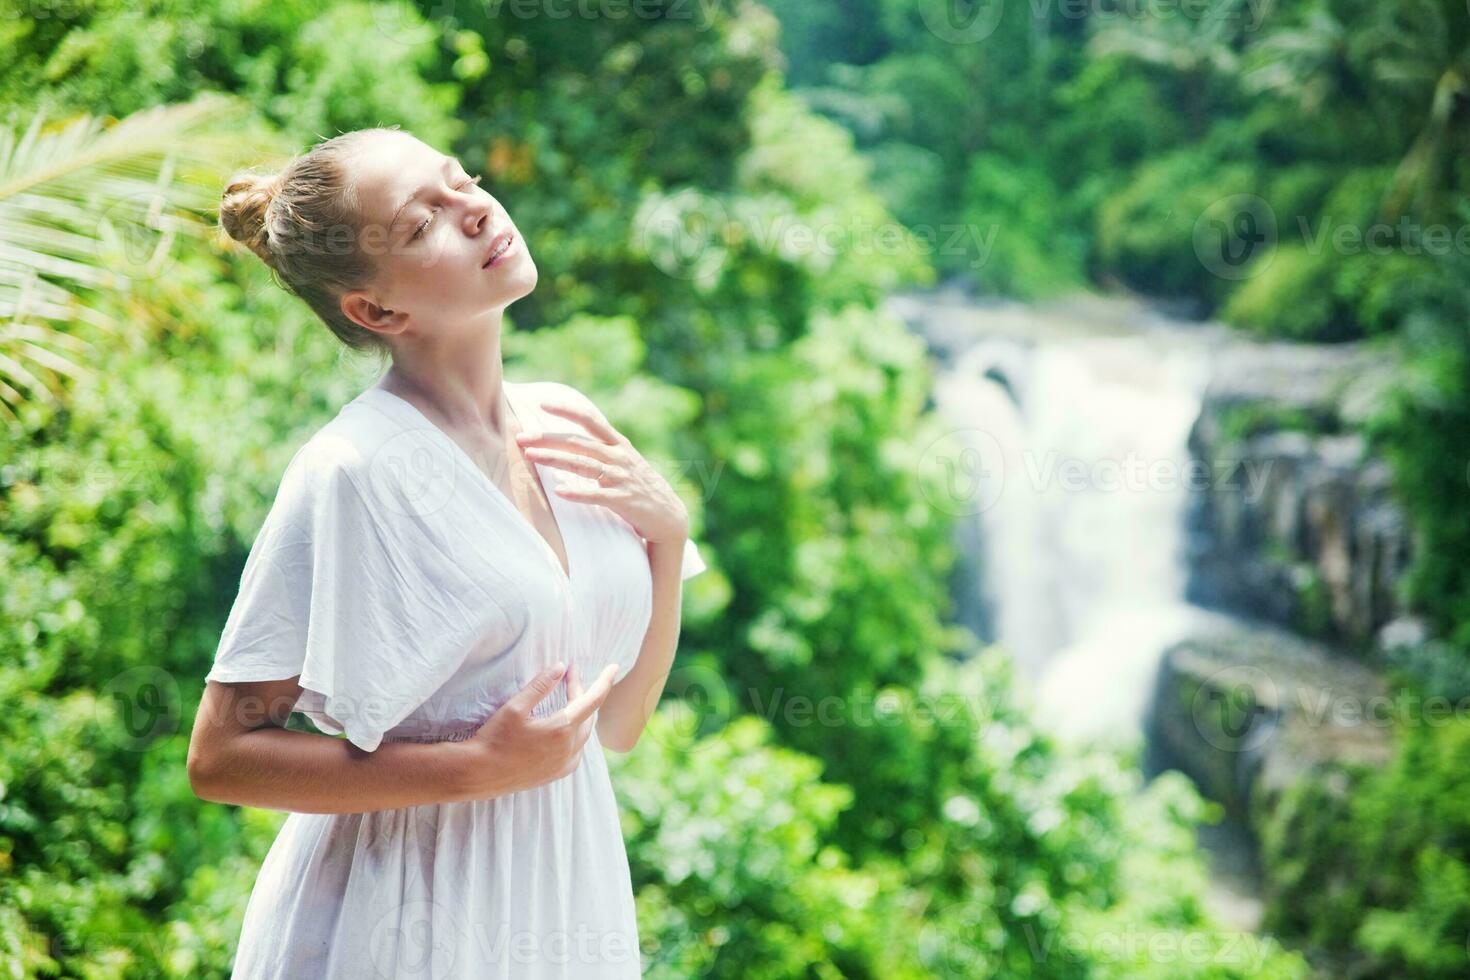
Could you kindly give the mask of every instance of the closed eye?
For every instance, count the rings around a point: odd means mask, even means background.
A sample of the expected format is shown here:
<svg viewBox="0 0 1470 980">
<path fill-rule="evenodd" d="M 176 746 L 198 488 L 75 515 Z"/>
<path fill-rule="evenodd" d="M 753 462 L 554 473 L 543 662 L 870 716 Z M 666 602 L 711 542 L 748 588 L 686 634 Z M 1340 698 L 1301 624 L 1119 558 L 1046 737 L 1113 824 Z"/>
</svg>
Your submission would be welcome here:
<svg viewBox="0 0 1470 980">
<path fill-rule="evenodd" d="M 423 234 L 433 219 L 433 216 L 438 213 L 439 208 L 434 208 L 431 212 L 430 216 L 425 218 L 417 227 L 410 240 L 416 240 Z M 479 184 L 483 175 L 476 175 L 454 188 L 457 190 L 467 187 L 473 184 Z"/>
</svg>

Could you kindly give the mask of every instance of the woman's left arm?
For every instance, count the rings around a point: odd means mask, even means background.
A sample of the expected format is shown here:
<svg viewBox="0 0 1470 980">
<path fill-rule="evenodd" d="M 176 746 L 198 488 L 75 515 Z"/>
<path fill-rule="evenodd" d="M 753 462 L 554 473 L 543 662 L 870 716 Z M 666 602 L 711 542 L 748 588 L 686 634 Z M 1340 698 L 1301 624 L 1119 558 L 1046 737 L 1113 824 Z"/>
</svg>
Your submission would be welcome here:
<svg viewBox="0 0 1470 980">
<path fill-rule="evenodd" d="M 614 685 L 599 710 L 596 726 L 599 742 L 617 752 L 631 752 L 658 705 L 672 666 L 681 626 L 682 579 L 681 574 L 684 540 L 648 542 L 647 548 L 652 576 L 652 612 L 648 628 L 635 664 L 622 679 Z"/>
</svg>

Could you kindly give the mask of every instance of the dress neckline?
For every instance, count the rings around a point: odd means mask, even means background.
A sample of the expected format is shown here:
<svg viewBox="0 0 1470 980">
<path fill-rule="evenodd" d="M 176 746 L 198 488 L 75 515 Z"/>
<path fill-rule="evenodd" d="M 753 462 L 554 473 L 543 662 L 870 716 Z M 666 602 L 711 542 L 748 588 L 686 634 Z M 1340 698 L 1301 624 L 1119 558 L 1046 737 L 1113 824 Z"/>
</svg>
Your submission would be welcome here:
<svg viewBox="0 0 1470 980">
<path fill-rule="evenodd" d="M 364 390 L 364 394 L 375 392 L 401 406 L 424 426 L 432 429 L 454 455 L 458 459 L 474 473 L 539 545 L 540 549 L 556 573 L 560 583 L 570 594 L 576 571 L 572 545 L 557 505 L 558 494 L 545 493 L 545 482 L 542 472 L 543 464 L 533 460 L 528 460 L 545 495 L 567 559 L 567 567 L 563 566 L 551 545 L 531 521 L 500 488 L 470 457 L 463 447 L 412 403 L 375 383 Z M 503 380 L 504 389 L 518 431 L 526 431 L 521 420 L 519 384 Z"/>
</svg>

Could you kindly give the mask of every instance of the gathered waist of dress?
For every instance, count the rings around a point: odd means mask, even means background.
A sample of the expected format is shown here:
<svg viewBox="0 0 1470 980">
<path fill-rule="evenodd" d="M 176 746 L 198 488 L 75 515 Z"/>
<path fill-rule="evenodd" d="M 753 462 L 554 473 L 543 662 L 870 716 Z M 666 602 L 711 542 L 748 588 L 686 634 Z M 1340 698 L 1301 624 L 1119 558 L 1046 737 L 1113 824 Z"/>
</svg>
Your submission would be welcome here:
<svg viewBox="0 0 1470 980">
<path fill-rule="evenodd" d="M 482 726 L 478 724 L 472 727 L 437 733 L 386 735 L 382 738 L 382 742 L 413 742 L 428 743 L 448 741 L 462 741 L 471 737 Z"/>
<path fill-rule="evenodd" d="M 400 726 L 405 733 L 384 735 L 382 742 L 423 742 L 462 741 L 472 736 L 504 703 L 504 698 L 488 705 L 481 701 L 472 704 L 444 704 L 424 706 Z M 534 706 L 531 713 L 533 717 L 545 717 L 565 707 L 570 702 L 565 681 L 559 683 Z M 478 722 L 467 721 L 466 717 L 480 717 Z"/>
</svg>

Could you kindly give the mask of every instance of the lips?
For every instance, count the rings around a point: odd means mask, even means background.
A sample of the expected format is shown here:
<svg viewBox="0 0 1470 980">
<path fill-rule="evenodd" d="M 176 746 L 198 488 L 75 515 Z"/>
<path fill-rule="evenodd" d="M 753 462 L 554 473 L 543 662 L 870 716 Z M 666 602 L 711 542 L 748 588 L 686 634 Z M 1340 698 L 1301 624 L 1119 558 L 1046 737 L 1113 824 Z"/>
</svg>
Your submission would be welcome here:
<svg viewBox="0 0 1470 980">
<path fill-rule="evenodd" d="M 494 237 L 491 242 L 481 267 L 486 269 L 508 252 L 514 243 L 514 235 L 509 231 L 505 231 Z"/>
</svg>

